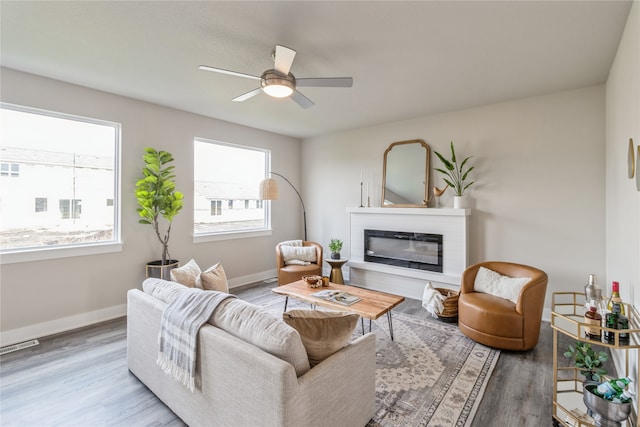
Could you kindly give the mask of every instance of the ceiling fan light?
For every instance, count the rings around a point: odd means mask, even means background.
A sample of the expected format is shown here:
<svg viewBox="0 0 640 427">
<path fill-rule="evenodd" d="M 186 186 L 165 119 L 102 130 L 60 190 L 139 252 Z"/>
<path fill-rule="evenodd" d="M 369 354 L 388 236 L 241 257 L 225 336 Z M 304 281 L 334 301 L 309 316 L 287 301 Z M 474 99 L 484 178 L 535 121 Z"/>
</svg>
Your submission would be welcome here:
<svg viewBox="0 0 640 427">
<path fill-rule="evenodd" d="M 263 87 L 263 91 L 267 94 L 273 97 L 278 98 L 282 98 L 290 96 L 293 92 L 293 90 L 290 86 L 275 84 L 271 84 Z"/>
<path fill-rule="evenodd" d="M 269 70 L 262 75 L 261 80 L 261 86 L 263 91 L 268 95 L 277 98 L 282 98 L 290 96 L 295 89 L 295 77 L 291 74 L 285 77 L 275 73 L 273 70 Z"/>
</svg>

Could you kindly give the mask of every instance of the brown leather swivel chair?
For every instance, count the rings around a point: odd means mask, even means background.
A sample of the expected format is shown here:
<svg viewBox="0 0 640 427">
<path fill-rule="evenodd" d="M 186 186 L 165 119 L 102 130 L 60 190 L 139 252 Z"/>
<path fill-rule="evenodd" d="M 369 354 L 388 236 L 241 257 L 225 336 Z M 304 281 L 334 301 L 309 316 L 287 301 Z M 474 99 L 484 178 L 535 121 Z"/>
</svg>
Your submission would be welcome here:
<svg viewBox="0 0 640 427">
<path fill-rule="evenodd" d="M 316 262 L 308 265 L 286 265 L 281 250 L 281 243 L 277 244 L 275 249 L 276 253 L 276 263 L 278 280 L 278 284 L 281 285 L 288 284 L 299 280 L 306 275 L 322 275 L 322 269 L 323 257 L 322 259 L 323 248 L 320 244 L 309 241 L 303 241 L 303 246 L 314 246 L 316 249 Z"/>
<path fill-rule="evenodd" d="M 548 278 L 545 272 L 533 267 L 519 264 L 504 262 L 484 262 L 469 267 L 463 272 L 458 305 L 459 328 L 462 333 L 475 341 L 488 346 L 508 350 L 522 351 L 529 350 L 535 347 L 538 340 Z M 474 291 L 474 284 L 477 273 L 481 266 L 506 276 L 513 277 L 528 277 L 532 279 L 522 287 L 516 304 L 509 300 L 488 294 Z"/>
</svg>

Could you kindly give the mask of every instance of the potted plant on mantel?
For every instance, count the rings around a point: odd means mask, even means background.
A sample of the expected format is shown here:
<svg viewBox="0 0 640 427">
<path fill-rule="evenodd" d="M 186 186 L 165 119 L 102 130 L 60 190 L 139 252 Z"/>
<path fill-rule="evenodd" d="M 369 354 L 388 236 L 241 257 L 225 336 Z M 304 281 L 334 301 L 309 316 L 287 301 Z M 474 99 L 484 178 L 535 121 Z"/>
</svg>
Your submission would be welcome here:
<svg viewBox="0 0 640 427">
<path fill-rule="evenodd" d="M 178 260 L 171 259 L 168 246 L 173 218 L 179 213 L 183 206 L 183 194 L 176 190 L 174 170 L 174 166 L 167 165 L 174 160 L 170 153 L 166 151 L 160 151 L 147 147 L 143 158 L 145 165 L 142 170 L 143 176 L 136 182 L 136 196 L 139 207 L 137 211 L 140 217 L 139 223 L 152 225 L 158 239 L 162 246 L 162 256 L 160 260 L 149 262 L 147 266 L 147 277 L 169 278 L 169 271 L 178 266 Z M 161 227 L 161 217 L 166 221 L 166 227 Z"/>
<path fill-rule="evenodd" d="M 454 208 L 462 208 L 466 207 L 462 199 L 464 195 L 465 190 L 471 186 L 476 181 L 466 182 L 470 172 L 476 167 L 472 166 L 465 170 L 465 167 L 468 161 L 472 156 L 466 157 L 459 165 L 457 161 L 453 142 L 451 142 L 451 160 L 446 159 L 445 157 L 438 152 L 434 150 L 436 155 L 444 165 L 445 169 L 436 168 L 435 170 L 445 175 L 444 182 L 453 189 L 455 193 L 454 198 Z"/>
<path fill-rule="evenodd" d="M 341 240 L 336 238 L 332 238 L 329 243 L 329 247 L 331 254 L 331 259 L 340 259 L 340 252 L 344 243 Z"/>
</svg>

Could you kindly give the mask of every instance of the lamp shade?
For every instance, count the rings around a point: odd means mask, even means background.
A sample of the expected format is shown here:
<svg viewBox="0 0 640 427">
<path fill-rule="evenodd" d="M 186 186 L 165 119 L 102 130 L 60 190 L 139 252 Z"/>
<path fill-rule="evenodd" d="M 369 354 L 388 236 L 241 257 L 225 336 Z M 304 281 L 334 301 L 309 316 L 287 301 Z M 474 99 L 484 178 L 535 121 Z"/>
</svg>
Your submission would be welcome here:
<svg viewBox="0 0 640 427">
<path fill-rule="evenodd" d="M 266 178 L 260 183 L 259 192 L 259 198 L 262 200 L 275 200 L 279 198 L 278 186 L 276 180 L 272 178 Z"/>
</svg>

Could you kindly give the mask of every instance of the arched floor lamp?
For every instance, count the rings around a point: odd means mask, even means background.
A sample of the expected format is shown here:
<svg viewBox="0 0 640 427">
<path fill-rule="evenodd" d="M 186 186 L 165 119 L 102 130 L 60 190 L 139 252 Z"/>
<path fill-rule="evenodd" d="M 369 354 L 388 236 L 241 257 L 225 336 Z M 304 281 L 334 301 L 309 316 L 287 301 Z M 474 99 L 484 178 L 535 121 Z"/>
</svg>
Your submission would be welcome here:
<svg viewBox="0 0 640 427">
<path fill-rule="evenodd" d="M 273 178 L 266 178 L 260 183 L 259 192 L 259 198 L 262 200 L 277 200 L 279 197 L 278 186 L 277 181 Z M 306 211 L 303 200 L 299 192 L 287 178 L 280 174 L 275 172 L 270 171 L 269 174 L 280 176 L 283 179 L 291 186 L 298 196 L 300 200 L 303 210 L 304 234 L 304 240 L 307 241 Z"/>
</svg>

